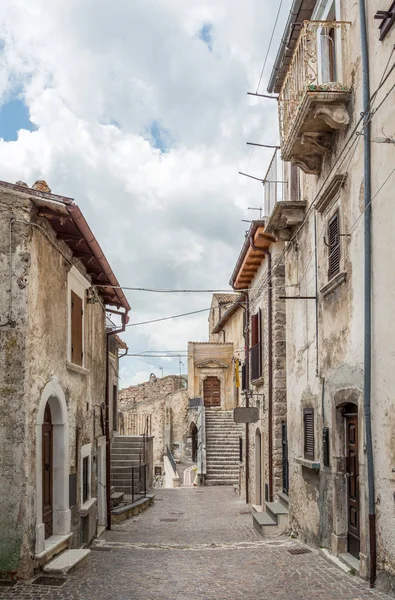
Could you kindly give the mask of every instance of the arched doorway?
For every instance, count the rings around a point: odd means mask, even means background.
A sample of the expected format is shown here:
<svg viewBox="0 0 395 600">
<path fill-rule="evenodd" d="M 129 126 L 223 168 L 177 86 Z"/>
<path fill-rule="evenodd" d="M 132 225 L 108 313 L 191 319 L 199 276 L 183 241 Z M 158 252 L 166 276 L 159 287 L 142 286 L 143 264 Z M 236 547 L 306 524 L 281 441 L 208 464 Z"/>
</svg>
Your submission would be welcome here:
<svg viewBox="0 0 395 600">
<path fill-rule="evenodd" d="M 203 383 L 203 390 L 204 404 L 207 408 L 221 406 L 221 392 L 220 390 L 221 386 L 219 378 L 215 376 L 207 376 Z"/>
<path fill-rule="evenodd" d="M 44 421 L 42 427 L 42 469 L 43 521 L 45 532 L 45 540 L 53 534 L 53 436 L 52 415 L 49 403 L 46 404 L 44 415 Z"/>
<path fill-rule="evenodd" d="M 256 469 L 255 478 L 256 487 L 255 494 L 255 501 L 256 505 L 262 505 L 262 446 L 261 433 L 259 429 L 256 429 L 255 438 L 255 471 Z"/>
<path fill-rule="evenodd" d="M 190 428 L 190 432 L 192 447 L 192 461 L 196 463 L 197 461 L 198 441 L 198 431 L 197 427 L 195 423 L 192 423 Z"/>
<path fill-rule="evenodd" d="M 70 534 L 71 528 L 71 521 L 69 503 L 69 429 L 67 403 L 63 391 L 58 382 L 57 378 L 53 377 L 43 390 L 36 415 L 36 554 L 41 554 L 46 548 L 46 540 L 52 536 L 61 536 Z"/>
</svg>

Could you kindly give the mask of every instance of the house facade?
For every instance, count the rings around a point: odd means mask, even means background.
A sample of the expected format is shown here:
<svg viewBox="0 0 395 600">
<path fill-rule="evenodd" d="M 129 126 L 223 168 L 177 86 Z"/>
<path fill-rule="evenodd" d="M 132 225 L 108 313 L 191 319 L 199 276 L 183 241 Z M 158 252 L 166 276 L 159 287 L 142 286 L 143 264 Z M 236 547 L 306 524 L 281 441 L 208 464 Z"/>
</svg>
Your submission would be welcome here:
<svg viewBox="0 0 395 600">
<path fill-rule="evenodd" d="M 109 397 L 106 393 L 107 377 L 106 309 L 119 310 L 120 319 L 124 325 L 129 306 L 96 240 L 77 205 L 69 198 L 52 194 L 45 182 L 37 182 L 31 189 L 21 182 L 16 185 L 0 182 L 0 231 L 1 249 L 0 272 L 0 353 L 1 403 L 0 436 L 1 440 L 0 477 L 2 492 L 0 499 L 0 571 L 2 577 L 28 577 L 56 554 L 67 548 L 79 548 L 89 543 L 97 531 L 97 521 L 106 514 L 106 496 L 98 493 L 98 483 L 106 485 L 106 450 L 109 437 Z"/>
<path fill-rule="evenodd" d="M 288 42 L 280 46 L 267 91 L 278 95 L 279 123 L 284 186 L 267 212 L 265 232 L 286 242 L 277 264 L 285 264 L 286 366 L 289 477 L 289 529 L 305 542 L 326 548 L 373 582 L 394 593 L 395 569 L 395 445 L 392 392 L 394 375 L 391 346 L 395 331 L 390 314 L 394 295 L 391 267 L 393 217 L 392 178 L 395 155 L 391 126 L 394 121 L 393 84 L 393 52 L 395 29 L 385 15 L 375 19 L 376 12 L 382 9 L 378 2 L 366 2 L 366 17 L 361 2 L 330 0 L 319 1 L 304 0 L 293 2 L 283 38 Z M 295 171 L 299 178 L 298 197 L 294 191 Z M 370 88 L 365 74 L 370 71 Z"/>
</svg>

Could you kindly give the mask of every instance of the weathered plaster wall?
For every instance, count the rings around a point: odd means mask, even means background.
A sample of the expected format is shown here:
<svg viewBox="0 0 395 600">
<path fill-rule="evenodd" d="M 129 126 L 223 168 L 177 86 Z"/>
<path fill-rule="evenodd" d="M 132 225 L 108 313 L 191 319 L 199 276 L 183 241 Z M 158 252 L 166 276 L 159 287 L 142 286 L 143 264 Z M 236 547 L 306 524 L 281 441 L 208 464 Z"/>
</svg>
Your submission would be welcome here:
<svg viewBox="0 0 395 600">
<path fill-rule="evenodd" d="M 336 406 L 354 390 L 359 408 L 360 472 L 361 574 L 366 575 L 368 566 L 366 457 L 363 451 L 364 437 L 364 420 L 362 410 L 363 388 L 363 296 L 364 284 L 363 259 L 363 169 L 363 142 L 361 138 L 342 162 L 339 158 L 347 139 L 360 117 L 362 109 L 360 30 L 358 5 L 349 1 L 341 3 L 341 19 L 352 23 L 344 37 L 346 52 L 343 69 L 352 85 L 351 121 L 347 130 L 334 134 L 332 150 L 325 159 L 320 176 L 302 175 L 303 197 L 310 207 L 331 171 L 346 174 L 344 186 L 339 196 L 334 197 L 323 213 L 310 212 L 308 221 L 286 254 L 287 286 L 295 286 L 295 294 L 315 296 L 314 214 L 317 220 L 318 279 L 319 299 L 318 342 L 318 371 L 316 363 L 317 338 L 314 301 L 292 301 L 287 304 L 287 362 L 289 453 L 291 477 L 290 504 L 290 525 L 301 537 L 315 544 L 331 547 L 334 552 L 345 551 L 346 520 L 344 516 L 346 506 L 344 452 L 340 439 L 341 420 Z M 372 414 L 378 535 L 378 569 L 387 572 L 379 577 L 390 586 L 395 573 L 394 442 L 395 423 L 391 411 L 394 382 L 393 356 L 391 350 L 395 324 L 391 316 L 395 289 L 393 279 L 388 275 L 392 272 L 393 228 L 393 196 L 391 184 L 381 187 L 393 168 L 395 149 L 392 144 L 377 143 L 389 129 L 394 119 L 395 105 L 389 100 L 374 115 L 372 121 L 372 166 L 373 304 L 372 353 Z M 319 475 L 297 464 L 294 459 L 303 454 L 302 408 L 307 405 L 315 408 L 315 440 L 317 460 L 323 460 L 321 436 L 323 426 L 330 427 L 331 467 L 321 467 Z M 367 14 L 372 94 L 379 84 L 395 40 L 394 27 L 384 41 L 380 43 L 374 13 L 381 8 L 376 0 L 367 5 Z M 346 274 L 346 280 L 326 296 L 322 287 L 327 283 L 328 250 L 325 245 L 326 223 L 336 207 L 340 207 L 340 230 L 349 237 L 341 237 L 341 268 Z M 377 106 L 394 82 L 387 81 L 376 99 Z"/>
<path fill-rule="evenodd" d="M 52 231 L 45 219 L 36 219 L 29 200 L 16 192 L 0 192 L 0 292 L 3 296 L 0 311 L 1 334 L 0 357 L 1 420 L 0 433 L 2 451 L 0 461 L 0 484 L 3 491 L 0 500 L 1 523 L 0 528 L 0 572 L 6 577 L 17 571 L 19 576 L 29 576 L 33 567 L 36 538 L 36 493 L 42 482 L 36 480 L 36 420 L 41 394 L 52 377 L 56 377 L 65 395 L 68 409 L 69 431 L 68 449 L 70 473 L 80 471 L 78 450 L 81 445 L 92 442 L 94 435 L 93 414 L 95 406 L 104 401 L 104 357 L 105 347 L 103 307 L 99 304 L 85 306 L 85 369 L 78 371 L 67 368 L 68 321 L 67 316 L 67 277 L 71 261 L 79 270 L 84 270 L 78 261 L 73 261 L 67 247 L 57 240 L 68 260 L 62 257 L 47 238 L 54 239 Z M 15 222 L 12 229 L 12 319 L 9 318 L 9 226 L 11 217 L 18 220 L 35 220 L 43 230 Z M 71 544 L 75 547 L 80 545 L 79 499 L 71 517 L 73 537 Z M 96 473 L 92 466 L 91 496 L 96 496 Z M 77 498 L 80 498 L 80 476 L 78 476 Z"/>
</svg>

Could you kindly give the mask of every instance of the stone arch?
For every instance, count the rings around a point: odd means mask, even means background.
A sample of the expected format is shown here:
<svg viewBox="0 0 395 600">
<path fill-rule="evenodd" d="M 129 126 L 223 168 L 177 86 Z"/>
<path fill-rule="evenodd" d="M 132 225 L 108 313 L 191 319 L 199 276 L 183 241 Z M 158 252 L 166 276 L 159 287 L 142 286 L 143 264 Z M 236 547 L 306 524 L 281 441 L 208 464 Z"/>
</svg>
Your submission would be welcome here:
<svg viewBox="0 0 395 600">
<path fill-rule="evenodd" d="M 45 530 L 43 522 L 43 506 L 42 483 L 43 477 L 42 454 L 42 428 L 46 406 L 49 405 L 51 412 L 53 428 L 53 535 L 69 535 L 71 528 L 71 523 L 69 503 L 69 426 L 67 405 L 64 393 L 56 377 L 52 377 L 51 381 L 45 386 L 40 398 L 36 419 L 36 554 L 40 554 L 46 550 Z"/>
</svg>

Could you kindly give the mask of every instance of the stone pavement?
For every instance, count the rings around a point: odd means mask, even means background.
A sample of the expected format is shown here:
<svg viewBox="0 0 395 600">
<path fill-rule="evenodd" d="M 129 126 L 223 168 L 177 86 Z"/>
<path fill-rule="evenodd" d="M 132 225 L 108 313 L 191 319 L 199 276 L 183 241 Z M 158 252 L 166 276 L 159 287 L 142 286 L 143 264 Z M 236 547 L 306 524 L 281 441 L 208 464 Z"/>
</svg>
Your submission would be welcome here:
<svg viewBox="0 0 395 600">
<path fill-rule="evenodd" d="M 225 487 L 181 488 L 171 490 L 157 490 L 155 505 L 139 516 L 122 523 L 96 541 L 88 563 L 69 575 L 60 588 L 35 585 L 30 581 L 11 587 L 0 587 L 0 600 L 24 599 L 79 600 L 267 600 L 360 600 L 389 599 L 386 595 L 369 589 L 367 583 L 355 576 L 351 576 L 328 563 L 315 551 L 302 554 L 291 554 L 288 550 L 304 548 L 294 540 L 284 536 L 263 539 L 253 530 L 251 514 L 230 488 Z"/>
</svg>

